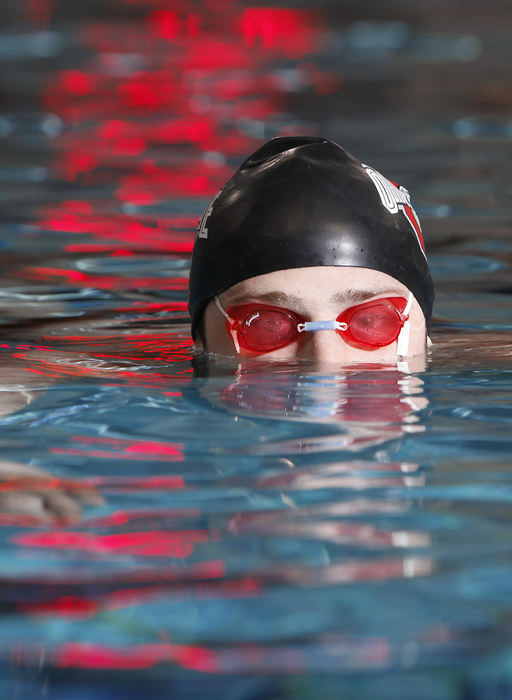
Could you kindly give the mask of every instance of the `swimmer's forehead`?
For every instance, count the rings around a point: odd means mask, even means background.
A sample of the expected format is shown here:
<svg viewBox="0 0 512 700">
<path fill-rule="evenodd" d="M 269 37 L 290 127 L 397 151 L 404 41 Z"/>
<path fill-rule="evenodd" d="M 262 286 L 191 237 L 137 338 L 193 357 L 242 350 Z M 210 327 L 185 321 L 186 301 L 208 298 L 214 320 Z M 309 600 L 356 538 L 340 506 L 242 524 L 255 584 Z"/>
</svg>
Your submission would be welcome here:
<svg viewBox="0 0 512 700">
<path fill-rule="evenodd" d="M 386 274 L 365 268 L 352 268 L 348 269 L 319 267 L 321 268 L 301 268 L 275 272 L 244 280 L 222 294 L 223 303 L 233 304 L 251 301 L 259 301 L 272 304 L 294 307 L 300 307 L 309 300 L 322 298 L 323 302 L 341 305 L 360 303 L 379 296 L 407 296 L 409 291 L 403 284 Z"/>
</svg>

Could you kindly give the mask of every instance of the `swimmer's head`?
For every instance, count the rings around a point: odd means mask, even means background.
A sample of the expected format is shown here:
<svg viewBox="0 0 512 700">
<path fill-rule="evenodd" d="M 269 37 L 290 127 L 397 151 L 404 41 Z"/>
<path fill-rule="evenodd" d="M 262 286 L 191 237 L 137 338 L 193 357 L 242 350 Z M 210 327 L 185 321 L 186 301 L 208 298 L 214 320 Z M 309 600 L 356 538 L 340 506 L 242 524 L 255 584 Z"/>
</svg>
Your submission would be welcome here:
<svg viewBox="0 0 512 700">
<path fill-rule="evenodd" d="M 189 306 L 194 337 L 203 314 L 210 301 L 246 281 L 280 271 L 314 268 L 348 268 L 372 271 L 396 281 L 413 295 L 427 325 L 431 316 L 434 293 L 419 223 L 406 190 L 390 182 L 372 168 L 363 164 L 338 145 L 325 139 L 312 137 L 274 138 L 248 158 L 210 203 L 200 222 L 191 264 Z"/>
</svg>

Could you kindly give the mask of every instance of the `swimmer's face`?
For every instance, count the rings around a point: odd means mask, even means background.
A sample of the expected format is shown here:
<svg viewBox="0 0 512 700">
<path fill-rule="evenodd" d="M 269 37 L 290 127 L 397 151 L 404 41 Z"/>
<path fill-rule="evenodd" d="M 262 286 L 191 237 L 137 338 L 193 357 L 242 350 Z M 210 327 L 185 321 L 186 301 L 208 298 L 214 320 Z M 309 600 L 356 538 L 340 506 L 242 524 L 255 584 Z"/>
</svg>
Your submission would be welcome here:
<svg viewBox="0 0 512 700">
<path fill-rule="evenodd" d="M 289 310 L 300 316 L 305 321 L 323 321 L 337 319 L 343 311 L 358 304 L 391 297 L 409 299 L 409 291 L 405 286 L 385 273 L 365 268 L 324 266 L 291 269 L 274 272 L 248 279 L 234 286 L 218 297 L 224 309 L 244 304 L 264 304 Z M 220 355 L 246 357 L 260 357 L 277 360 L 305 359 L 325 363 L 362 363 L 395 364 L 397 360 L 397 340 L 386 346 L 366 349 L 349 344 L 340 333 L 333 330 L 300 333 L 292 342 L 284 347 L 264 353 L 257 352 L 241 346 L 237 351 L 226 320 L 214 302 L 210 301 L 205 311 L 203 327 L 204 337 L 202 341 L 206 352 Z M 418 303 L 414 298 L 409 314 L 410 334 L 407 357 L 421 356 L 425 353 L 427 337 L 425 319 Z"/>
</svg>

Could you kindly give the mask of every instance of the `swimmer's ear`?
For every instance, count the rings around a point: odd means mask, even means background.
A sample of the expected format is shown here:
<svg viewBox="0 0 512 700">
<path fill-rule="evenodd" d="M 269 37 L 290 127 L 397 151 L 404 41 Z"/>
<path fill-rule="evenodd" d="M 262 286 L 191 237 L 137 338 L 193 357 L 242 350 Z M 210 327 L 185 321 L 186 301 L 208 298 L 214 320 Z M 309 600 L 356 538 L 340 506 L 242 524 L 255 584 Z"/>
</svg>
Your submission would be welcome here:
<svg viewBox="0 0 512 700">
<path fill-rule="evenodd" d="M 196 336 L 194 340 L 194 353 L 199 354 L 203 354 L 206 350 L 205 336 L 204 329 L 204 314 L 200 320 L 197 326 L 196 332 Z"/>
</svg>

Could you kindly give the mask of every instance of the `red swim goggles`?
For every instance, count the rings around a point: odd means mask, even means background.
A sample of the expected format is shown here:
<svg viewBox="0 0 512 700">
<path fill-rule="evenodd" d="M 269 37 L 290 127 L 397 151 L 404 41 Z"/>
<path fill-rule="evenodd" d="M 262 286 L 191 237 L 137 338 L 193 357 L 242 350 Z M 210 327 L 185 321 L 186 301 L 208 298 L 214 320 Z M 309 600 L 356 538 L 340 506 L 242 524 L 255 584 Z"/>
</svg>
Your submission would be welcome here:
<svg viewBox="0 0 512 700">
<path fill-rule="evenodd" d="M 213 300 L 225 318 L 237 352 L 242 348 L 259 353 L 267 353 L 287 346 L 295 341 L 302 332 L 333 330 L 338 332 L 345 342 L 357 348 L 369 351 L 390 345 L 399 338 L 402 330 L 406 331 L 404 341 L 397 350 L 397 354 L 403 355 L 407 354 L 409 324 L 406 323 L 413 298 L 411 293 L 408 300 L 402 297 L 387 297 L 355 305 L 343 311 L 335 320 L 323 321 L 307 321 L 294 311 L 262 303 L 250 303 L 231 306 L 226 311 L 222 306 L 217 295 Z"/>
</svg>

